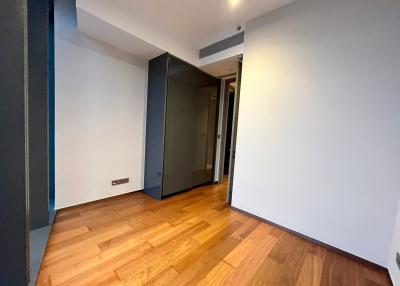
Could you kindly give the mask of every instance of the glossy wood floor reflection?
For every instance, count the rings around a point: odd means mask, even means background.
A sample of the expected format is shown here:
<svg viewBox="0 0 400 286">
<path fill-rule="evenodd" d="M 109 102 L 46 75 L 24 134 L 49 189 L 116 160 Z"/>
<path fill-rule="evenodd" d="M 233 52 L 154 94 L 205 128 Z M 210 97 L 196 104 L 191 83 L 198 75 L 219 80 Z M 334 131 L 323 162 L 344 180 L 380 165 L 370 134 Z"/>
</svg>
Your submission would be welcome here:
<svg viewBox="0 0 400 286">
<path fill-rule="evenodd" d="M 140 192 L 59 211 L 51 235 L 37 285 L 214 285 L 270 285 L 274 286 L 293 285 L 297 286 L 334 285 L 364 286 L 389 285 L 385 271 L 345 257 L 267 224 L 233 210 L 224 203 L 226 195 L 226 184 L 202 187 L 158 202 Z"/>
</svg>

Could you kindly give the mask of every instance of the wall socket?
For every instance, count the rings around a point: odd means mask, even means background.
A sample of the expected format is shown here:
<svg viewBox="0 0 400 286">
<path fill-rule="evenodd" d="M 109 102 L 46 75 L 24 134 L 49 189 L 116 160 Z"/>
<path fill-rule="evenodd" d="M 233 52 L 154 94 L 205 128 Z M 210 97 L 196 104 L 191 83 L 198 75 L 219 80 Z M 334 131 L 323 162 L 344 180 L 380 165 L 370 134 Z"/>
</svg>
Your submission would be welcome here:
<svg viewBox="0 0 400 286">
<path fill-rule="evenodd" d="M 113 186 L 123 184 L 129 183 L 129 178 L 122 178 L 124 179 L 113 180 L 111 185 Z"/>
</svg>

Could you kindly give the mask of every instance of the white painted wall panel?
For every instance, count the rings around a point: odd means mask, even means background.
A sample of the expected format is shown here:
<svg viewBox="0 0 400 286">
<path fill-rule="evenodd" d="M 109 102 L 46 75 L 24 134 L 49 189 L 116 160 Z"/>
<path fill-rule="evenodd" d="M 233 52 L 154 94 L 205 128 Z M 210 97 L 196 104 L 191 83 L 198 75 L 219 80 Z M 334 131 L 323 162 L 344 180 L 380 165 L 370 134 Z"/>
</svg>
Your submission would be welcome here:
<svg viewBox="0 0 400 286">
<path fill-rule="evenodd" d="M 86 37 L 77 32 L 74 1 L 57 0 L 55 10 L 56 99 L 55 122 L 55 161 L 56 165 L 55 182 L 55 205 L 56 209 L 96 200 L 142 189 L 143 183 L 144 150 L 147 71 L 147 64 L 126 53 Z M 111 180 L 130 177 L 130 184 L 111 187 Z"/>
<path fill-rule="evenodd" d="M 234 206 L 386 267 L 400 190 L 400 16 L 400 2 L 392 0 L 373 1 L 355 0 L 322 1 L 318 0 L 300 0 L 265 15 L 246 24 L 246 33 L 233 195 Z"/>
</svg>

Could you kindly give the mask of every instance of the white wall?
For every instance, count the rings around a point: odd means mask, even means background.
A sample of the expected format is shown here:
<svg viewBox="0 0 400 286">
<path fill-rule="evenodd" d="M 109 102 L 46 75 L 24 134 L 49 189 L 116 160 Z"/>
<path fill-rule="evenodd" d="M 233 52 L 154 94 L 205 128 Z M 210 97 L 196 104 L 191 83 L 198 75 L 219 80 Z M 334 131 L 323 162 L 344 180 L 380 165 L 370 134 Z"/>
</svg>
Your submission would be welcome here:
<svg viewBox="0 0 400 286">
<path fill-rule="evenodd" d="M 188 43 L 182 41 L 181 34 L 176 35 L 175 30 L 170 30 L 165 27 L 169 25 L 164 25 L 163 30 L 157 29 L 161 26 L 151 25 L 151 23 L 158 23 L 164 17 L 150 17 L 147 15 L 153 15 L 151 9 L 157 9 L 157 4 L 154 0 L 152 3 L 154 8 L 148 8 L 151 10 L 142 10 L 141 4 L 130 1 L 118 1 L 118 2 L 106 0 L 77 0 L 77 7 L 83 11 L 89 13 L 119 29 L 132 35 L 137 38 L 147 42 L 154 47 L 167 51 L 192 64 L 196 64 L 198 57 L 198 49 L 193 47 Z M 132 10 L 135 4 L 139 10 L 147 11 L 144 13 L 133 15 Z M 168 21 L 172 21 L 170 18 Z"/>
<path fill-rule="evenodd" d="M 287 6 L 247 23 L 245 45 L 233 196 L 234 206 L 301 233 L 384 266 L 387 262 L 400 190 L 400 5 L 400 1 L 394 0 L 367 1 L 363 0 L 298 0 Z"/>
<path fill-rule="evenodd" d="M 55 205 L 56 209 L 142 189 L 143 185 L 146 85 L 147 81 L 147 64 L 126 53 L 88 38 L 78 33 L 76 27 L 75 2 L 68 0 L 57 0 L 55 4 L 56 103 L 55 130 L 55 159 L 56 165 L 55 184 Z M 130 177 L 130 184 L 111 187 L 111 180 Z"/>
<path fill-rule="evenodd" d="M 399 252 L 400 254 L 400 200 L 397 212 L 397 217 L 395 227 L 395 229 L 392 241 L 392 245 L 389 256 L 388 268 L 393 282 L 395 286 L 400 286 L 400 271 L 396 263 L 396 253 Z"/>
</svg>

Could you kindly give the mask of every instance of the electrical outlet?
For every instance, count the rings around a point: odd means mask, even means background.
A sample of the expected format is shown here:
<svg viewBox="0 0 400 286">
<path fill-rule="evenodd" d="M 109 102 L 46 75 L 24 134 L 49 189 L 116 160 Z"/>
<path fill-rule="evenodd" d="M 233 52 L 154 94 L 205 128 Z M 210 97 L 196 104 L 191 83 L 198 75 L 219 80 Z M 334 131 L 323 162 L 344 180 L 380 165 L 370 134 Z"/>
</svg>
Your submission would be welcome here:
<svg viewBox="0 0 400 286">
<path fill-rule="evenodd" d="M 125 178 L 123 179 L 113 180 L 111 184 L 113 186 L 123 184 L 129 183 L 129 178 Z"/>
<path fill-rule="evenodd" d="M 398 252 L 397 251 L 396 258 L 396 262 L 399 269 L 400 271 L 400 253 Z"/>
</svg>

